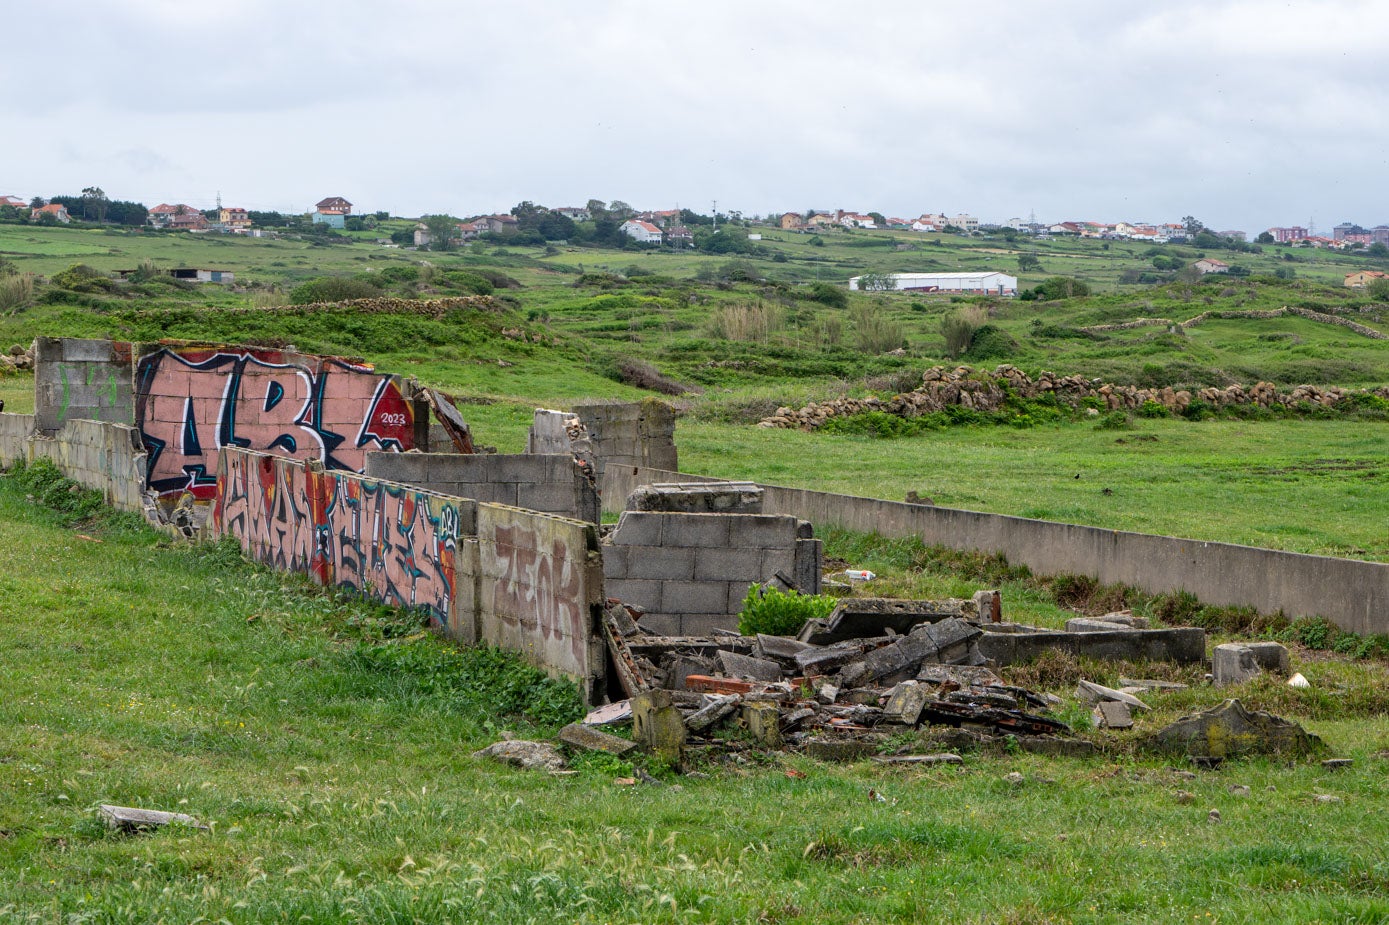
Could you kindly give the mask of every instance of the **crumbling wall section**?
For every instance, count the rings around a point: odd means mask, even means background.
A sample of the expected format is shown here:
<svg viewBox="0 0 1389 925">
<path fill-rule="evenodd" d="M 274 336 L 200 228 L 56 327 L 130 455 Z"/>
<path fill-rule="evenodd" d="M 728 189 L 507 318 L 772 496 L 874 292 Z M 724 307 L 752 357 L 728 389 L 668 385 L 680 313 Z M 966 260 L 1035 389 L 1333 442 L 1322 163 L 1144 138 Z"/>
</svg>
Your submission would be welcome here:
<svg viewBox="0 0 1389 925">
<path fill-rule="evenodd" d="M 406 483 L 439 493 L 559 515 L 591 523 L 599 522 L 599 504 L 597 491 L 592 480 L 572 455 L 481 455 L 371 452 L 366 454 L 365 475 Z"/>
<path fill-rule="evenodd" d="M 1282 612 L 1291 618 L 1323 616 L 1345 630 L 1364 634 L 1389 632 L 1389 563 L 1370 562 L 1099 528 L 762 484 L 764 511 L 806 519 L 821 527 L 833 527 L 891 537 L 919 536 L 925 543 L 1001 555 L 1042 575 L 1077 574 L 1090 576 L 1104 583 L 1122 583 L 1153 594 L 1186 591 L 1208 605 L 1247 606 L 1266 613 Z M 665 469 L 610 470 L 604 483 L 605 506 L 614 496 L 623 498 L 638 485 L 662 482 L 719 481 Z"/>
<path fill-rule="evenodd" d="M 601 558 L 593 525 L 512 508 L 484 504 L 349 472 L 325 470 L 317 460 L 298 460 L 230 447 L 221 448 L 213 520 L 216 535 L 235 537 L 250 557 L 277 570 L 307 574 L 322 584 L 344 586 L 391 605 L 422 610 L 447 634 L 469 644 L 482 639 L 517 651 L 535 664 L 575 679 L 590 700 L 601 690 L 605 664 L 592 632 L 593 609 L 603 601 Z"/>
<path fill-rule="evenodd" d="M 750 585 L 770 579 L 779 571 L 803 592 L 820 592 L 820 541 L 814 539 L 811 524 L 790 516 L 646 512 L 625 511 L 604 549 L 603 561 L 608 596 L 645 610 L 642 626 L 653 632 L 668 635 L 706 634 L 714 629 L 736 629 L 737 616 Z"/>
<path fill-rule="evenodd" d="M 673 408 L 664 402 L 649 399 L 638 403 L 600 403 L 576 405 L 574 411 L 586 428 L 593 448 L 595 475 L 601 485 L 604 470 L 609 466 L 678 469 L 678 457 L 674 438 L 675 416 Z"/>
<path fill-rule="evenodd" d="M 134 421 L 134 408 L 132 346 L 127 342 L 93 339 L 39 337 L 35 342 L 35 413 L 37 429 L 51 434 L 66 422 L 74 420 L 90 420 L 129 425 Z"/>
</svg>

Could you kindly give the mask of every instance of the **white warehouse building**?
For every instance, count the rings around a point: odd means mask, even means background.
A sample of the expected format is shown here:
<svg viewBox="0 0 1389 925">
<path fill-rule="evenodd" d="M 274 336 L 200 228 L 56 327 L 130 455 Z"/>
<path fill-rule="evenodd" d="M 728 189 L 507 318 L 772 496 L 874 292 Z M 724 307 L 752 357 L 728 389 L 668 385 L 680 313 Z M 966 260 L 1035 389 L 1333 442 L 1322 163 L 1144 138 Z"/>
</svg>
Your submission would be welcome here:
<svg viewBox="0 0 1389 925">
<path fill-rule="evenodd" d="M 911 273 L 888 274 L 896 291 L 945 292 L 1013 296 L 1017 295 L 1018 279 L 1002 272 L 988 271 L 973 272 Z M 861 277 L 854 277 L 849 280 L 849 289 L 859 290 Z"/>
</svg>

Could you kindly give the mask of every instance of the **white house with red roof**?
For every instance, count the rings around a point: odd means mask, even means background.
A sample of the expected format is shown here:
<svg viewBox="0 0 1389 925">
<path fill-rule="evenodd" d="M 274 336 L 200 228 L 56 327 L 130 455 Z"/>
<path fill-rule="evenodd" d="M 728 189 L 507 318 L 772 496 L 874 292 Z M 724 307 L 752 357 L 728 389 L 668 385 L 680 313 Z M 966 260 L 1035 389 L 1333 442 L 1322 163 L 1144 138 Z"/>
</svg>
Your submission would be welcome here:
<svg viewBox="0 0 1389 925">
<path fill-rule="evenodd" d="M 652 223 L 638 219 L 630 219 L 619 226 L 619 231 L 627 235 L 640 243 L 661 243 L 663 239 L 662 231 Z"/>
<path fill-rule="evenodd" d="M 37 208 L 32 209 L 30 215 L 31 221 L 41 220 L 44 215 L 51 215 L 58 222 L 65 224 L 70 222 L 70 216 L 65 207 L 60 203 L 50 203 L 50 204 Z"/>
</svg>

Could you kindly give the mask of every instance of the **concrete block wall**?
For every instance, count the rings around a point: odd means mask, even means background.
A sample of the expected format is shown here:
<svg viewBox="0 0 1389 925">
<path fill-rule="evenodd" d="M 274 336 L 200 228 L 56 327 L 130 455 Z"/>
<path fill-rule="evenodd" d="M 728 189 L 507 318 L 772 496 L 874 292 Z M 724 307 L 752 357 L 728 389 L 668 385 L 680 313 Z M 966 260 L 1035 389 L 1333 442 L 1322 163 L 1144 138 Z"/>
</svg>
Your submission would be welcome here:
<svg viewBox="0 0 1389 925">
<path fill-rule="evenodd" d="M 465 455 L 453 453 L 374 453 L 366 454 L 365 475 L 414 485 L 439 493 L 559 515 L 591 523 L 600 521 L 597 489 L 571 455 Z"/>
<path fill-rule="evenodd" d="M 675 417 L 672 407 L 653 398 L 639 403 L 586 404 L 574 406 L 574 411 L 586 428 L 591 442 L 596 477 L 601 485 L 604 472 L 608 466 L 672 469 L 678 468 L 678 457 L 674 439 Z"/>
<path fill-rule="evenodd" d="M 21 460 L 28 461 L 30 440 L 34 431 L 36 419 L 33 414 L 0 413 L 0 465 L 7 468 Z"/>
<path fill-rule="evenodd" d="M 125 424 L 134 422 L 134 405 L 132 347 L 130 343 L 91 339 L 40 337 L 35 341 L 35 414 L 39 431 L 52 432 L 69 420 L 91 420 Z"/>
<path fill-rule="evenodd" d="M 100 492 L 106 503 L 120 510 L 139 512 L 143 510 L 143 490 L 147 457 L 138 439 L 138 432 L 131 426 L 106 422 L 74 419 L 67 420 L 50 433 L 36 431 L 36 415 L 0 413 L 0 464 L 7 467 L 22 459 L 27 463 L 39 458 L 48 458 L 69 478 L 83 486 Z"/>
<path fill-rule="evenodd" d="M 919 536 L 925 543 L 999 554 L 1042 575 L 1083 574 L 1105 583 L 1123 583 L 1153 594 L 1186 590 L 1208 605 L 1247 606 L 1269 614 L 1281 611 L 1291 618 L 1323 616 L 1348 632 L 1389 634 L 1389 563 L 1317 556 L 1229 544 L 1144 534 L 931 506 L 918 505 L 762 484 L 764 510 L 803 518 L 821 527 L 831 526 L 890 537 Z M 636 468 L 608 471 L 604 481 L 605 507 L 643 483 L 719 480 L 666 470 Z"/>
<path fill-rule="evenodd" d="M 641 624 L 653 632 L 671 635 L 703 634 L 715 629 L 736 629 L 738 612 L 751 584 L 763 582 L 779 571 L 792 578 L 800 589 L 812 594 L 819 591 L 820 541 L 813 539 L 811 525 L 790 516 L 647 512 L 625 512 L 602 550 L 607 595 L 648 611 Z"/>
</svg>

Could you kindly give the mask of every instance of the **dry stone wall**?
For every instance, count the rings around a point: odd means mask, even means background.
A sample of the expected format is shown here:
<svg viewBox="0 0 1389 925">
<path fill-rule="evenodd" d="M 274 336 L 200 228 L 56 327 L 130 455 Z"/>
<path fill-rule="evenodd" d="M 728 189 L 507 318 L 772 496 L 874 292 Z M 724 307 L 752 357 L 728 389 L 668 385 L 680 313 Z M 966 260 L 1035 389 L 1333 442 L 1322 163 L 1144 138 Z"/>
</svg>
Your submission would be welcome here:
<svg viewBox="0 0 1389 925">
<path fill-rule="evenodd" d="M 952 370 L 937 366 L 925 371 L 921 387 L 889 398 L 841 399 L 820 403 L 810 403 L 799 409 L 780 407 L 775 414 L 759 422 L 759 427 L 816 429 L 832 418 L 869 412 L 880 412 L 910 418 L 937 412 L 954 405 L 981 411 L 998 411 L 1010 394 L 1029 399 L 1053 395 L 1058 402 L 1076 408 L 1087 402 L 1109 410 L 1135 410 L 1151 401 L 1173 412 L 1181 412 L 1197 399 L 1218 408 L 1233 405 L 1296 406 L 1304 403 L 1332 407 L 1354 391 L 1332 386 L 1301 385 L 1282 392 L 1273 383 L 1261 382 L 1247 388 L 1237 384 L 1221 388 L 1212 387 L 1193 391 L 1097 383 L 1079 375 L 1061 376 L 1044 370 L 1035 380 L 1014 366 L 1002 364 L 991 373 L 961 366 Z M 1377 397 L 1389 399 L 1389 386 L 1369 391 Z"/>
</svg>

